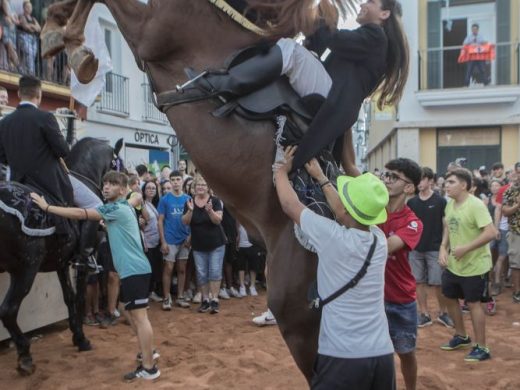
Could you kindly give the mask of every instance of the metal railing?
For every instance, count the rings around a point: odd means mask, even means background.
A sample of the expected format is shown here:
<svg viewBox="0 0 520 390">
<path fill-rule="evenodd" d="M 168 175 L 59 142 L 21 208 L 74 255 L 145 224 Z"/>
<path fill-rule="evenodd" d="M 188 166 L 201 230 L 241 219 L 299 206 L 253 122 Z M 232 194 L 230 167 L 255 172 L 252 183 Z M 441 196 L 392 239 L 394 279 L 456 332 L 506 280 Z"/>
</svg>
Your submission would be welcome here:
<svg viewBox="0 0 520 390">
<path fill-rule="evenodd" d="M 162 124 L 168 123 L 168 120 L 165 114 L 159 111 L 155 106 L 153 102 L 153 94 L 150 85 L 144 82 L 142 85 L 143 90 L 144 102 L 144 109 L 143 120 L 145 121 L 157 123 Z"/>
<path fill-rule="evenodd" d="M 101 93 L 101 99 L 97 106 L 98 111 L 124 116 L 129 116 L 129 78 L 110 72 L 106 74 L 106 81 L 105 86 Z"/>
<path fill-rule="evenodd" d="M 49 59 L 42 59 L 40 54 L 39 39 L 35 37 L 37 41 L 33 46 L 28 44 L 12 46 L 9 46 L 3 43 L 0 44 L 0 70 L 15 74 L 35 76 L 41 80 L 50 82 L 61 85 L 70 85 L 70 73 L 65 52 L 62 52 L 53 58 Z"/>
<path fill-rule="evenodd" d="M 495 45 L 495 59 L 491 61 L 473 61 L 478 63 L 470 64 L 472 62 L 458 63 L 458 59 L 463 46 L 453 46 L 441 48 L 432 48 L 425 50 L 418 50 L 419 90 L 426 90 L 468 87 L 476 84 L 500 86 L 520 84 L 520 43 L 514 43 L 499 43 Z"/>
</svg>

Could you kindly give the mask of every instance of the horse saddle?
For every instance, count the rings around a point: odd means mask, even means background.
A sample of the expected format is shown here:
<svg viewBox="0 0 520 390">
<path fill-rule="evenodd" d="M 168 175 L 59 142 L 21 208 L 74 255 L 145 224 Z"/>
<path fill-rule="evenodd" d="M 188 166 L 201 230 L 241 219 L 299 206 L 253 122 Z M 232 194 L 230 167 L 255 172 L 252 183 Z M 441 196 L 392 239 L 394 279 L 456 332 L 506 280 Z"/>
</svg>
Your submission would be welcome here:
<svg viewBox="0 0 520 390">
<path fill-rule="evenodd" d="M 42 237 L 49 236 L 56 233 L 62 235 L 74 234 L 76 228 L 72 222 L 64 218 L 57 217 L 47 213 L 40 209 L 32 200 L 30 196 L 31 192 L 41 193 L 41 190 L 26 184 L 22 184 L 17 182 L 0 182 L 0 209 L 6 213 L 15 216 L 20 222 L 22 231 L 29 236 L 38 237 Z M 56 204 L 58 203 L 51 195 L 45 194 L 47 201 L 51 204 Z"/>
</svg>

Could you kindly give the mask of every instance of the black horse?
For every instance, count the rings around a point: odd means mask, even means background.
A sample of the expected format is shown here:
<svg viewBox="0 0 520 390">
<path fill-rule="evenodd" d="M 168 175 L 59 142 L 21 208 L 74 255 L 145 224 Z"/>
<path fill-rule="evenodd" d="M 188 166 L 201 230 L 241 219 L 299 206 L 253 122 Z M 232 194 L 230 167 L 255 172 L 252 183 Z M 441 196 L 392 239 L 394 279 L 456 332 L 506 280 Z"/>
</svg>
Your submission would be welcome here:
<svg viewBox="0 0 520 390">
<path fill-rule="evenodd" d="M 0 182 L 0 190 L 3 195 L 0 210 L 0 246 L 3 250 L 0 256 L 0 272 L 8 272 L 10 276 L 10 285 L 0 309 L 0 318 L 15 344 L 18 352 L 18 371 L 23 375 L 28 375 L 34 372 L 35 367 L 30 352 L 30 342 L 17 325 L 17 318 L 21 302 L 29 292 L 38 272 L 57 272 L 69 316 L 69 326 L 73 334 L 73 343 L 81 351 L 91 350 L 91 346 L 84 334 L 82 325 L 87 271 L 86 266 L 86 257 L 93 251 L 98 222 L 84 221 L 67 236 L 52 234 L 52 227 L 46 219 L 47 215 L 38 211 L 38 207 L 30 201 L 29 193 L 34 190 L 24 185 L 13 182 Z M 114 149 L 104 141 L 92 138 L 84 138 L 75 144 L 66 161 L 72 173 L 93 191 L 101 196 L 102 178 L 109 169 L 122 170 L 123 166 L 118 154 L 122 146 L 122 140 L 118 140 Z M 76 289 L 74 289 L 70 279 L 69 268 L 73 261 L 76 265 L 77 271 Z M 23 215 L 17 212 L 13 216 L 12 207 L 22 211 Z M 10 204 L 6 204 L 6 197 L 10 200 Z M 28 222 L 34 225 L 28 227 Z"/>
</svg>

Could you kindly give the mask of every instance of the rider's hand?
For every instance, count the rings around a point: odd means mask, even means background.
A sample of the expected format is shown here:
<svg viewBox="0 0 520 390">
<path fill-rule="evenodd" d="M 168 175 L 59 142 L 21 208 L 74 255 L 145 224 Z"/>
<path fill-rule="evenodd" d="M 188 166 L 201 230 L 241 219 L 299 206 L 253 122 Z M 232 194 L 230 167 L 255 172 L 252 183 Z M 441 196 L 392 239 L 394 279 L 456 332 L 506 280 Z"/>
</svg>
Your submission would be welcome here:
<svg viewBox="0 0 520 390">
<path fill-rule="evenodd" d="M 36 205 L 37 204 L 42 210 L 46 210 L 48 206 L 49 206 L 44 197 L 33 192 L 29 194 Z"/>
</svg>

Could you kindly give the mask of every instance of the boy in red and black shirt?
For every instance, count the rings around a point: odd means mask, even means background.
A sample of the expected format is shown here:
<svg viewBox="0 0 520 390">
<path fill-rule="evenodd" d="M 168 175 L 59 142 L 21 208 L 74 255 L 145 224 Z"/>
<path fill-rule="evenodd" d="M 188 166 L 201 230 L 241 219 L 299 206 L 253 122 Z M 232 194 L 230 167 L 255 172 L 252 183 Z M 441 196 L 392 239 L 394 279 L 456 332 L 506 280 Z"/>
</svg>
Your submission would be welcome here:
<svg viewBox="0 0 520 390">
<path fill-rule="evenodd" d="M 408 254 L 420 242 L 423 226 L 421 221 L 406 204 L 407 194 L 414 192 L 422 177 L 422 171 L 418 164 L 407 158 L 398 158 L 387 163 L 381 177 L 387 188 L 390 198 L 387 208 L 388 219 L 385 223 L 379 226 L 384 232 L 387 238 L 388 246 L 388 257 L 385 274 L 385 308 L 388 320 L 390 333 L 395 350 L 401 361 L 401 368 L 407 390 L 415 389 L 417 376 L 417 363 L 415 354 L 417 329 L 416 283 L 408 259 Z"/>
</svg>

